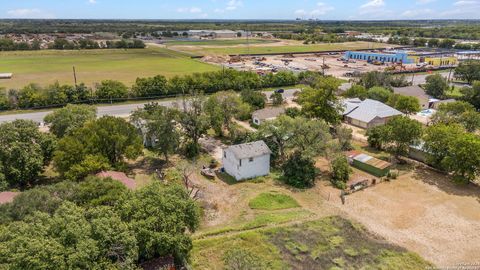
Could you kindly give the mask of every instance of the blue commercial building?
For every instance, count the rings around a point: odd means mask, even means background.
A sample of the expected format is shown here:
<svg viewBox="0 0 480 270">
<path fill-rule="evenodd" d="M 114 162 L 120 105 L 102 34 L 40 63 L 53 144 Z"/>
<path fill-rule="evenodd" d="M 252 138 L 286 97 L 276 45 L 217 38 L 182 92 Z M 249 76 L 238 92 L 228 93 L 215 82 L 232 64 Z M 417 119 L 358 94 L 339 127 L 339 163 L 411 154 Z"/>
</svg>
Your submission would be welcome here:
<svg viewBox="0 0 480 270">
<path fill-rule="evenodd" d="M 409 57 L 408 53 L 404 52 L 384 53 L 363 52 L 361 51 L 347 51 L 344 56 L 344 59 L 348 60 L 353 59 L 353 60 L 376 61 L 384 62 L 397 63 L 410 64 L 415 63 L 415 60 Z"/>
</svg>

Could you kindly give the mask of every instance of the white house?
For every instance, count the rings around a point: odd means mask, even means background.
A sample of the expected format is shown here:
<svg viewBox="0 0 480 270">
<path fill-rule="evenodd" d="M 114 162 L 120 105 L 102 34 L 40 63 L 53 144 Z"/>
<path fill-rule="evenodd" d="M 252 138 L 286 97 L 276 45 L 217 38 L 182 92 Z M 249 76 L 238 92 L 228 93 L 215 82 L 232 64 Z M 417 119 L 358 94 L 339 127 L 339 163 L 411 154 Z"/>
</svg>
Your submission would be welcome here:
<svg viewBox="0 0 480 270">
<path fill-rule="evenodd" d="M 252 113 L 252 120 L 254 124 L 259 125 L 266 121 L 275 119 L 280 115 L 285 113 L 285 109 L 282 107 L 273 107 L 269 108 L 265 108 L 260 110 L 258 110 Z"/>
<path fill-rule="evenodd" d="M 255 142 L 231 146 L 223 150 L 223 157 L 222 159 L 225 172 L 234 177 L 237 181 L 254 178 L 267 175 L 270 173 L 270 159 L 271 151 L 265 143 L 264 141 L 257 141 Z"/>
</svg>

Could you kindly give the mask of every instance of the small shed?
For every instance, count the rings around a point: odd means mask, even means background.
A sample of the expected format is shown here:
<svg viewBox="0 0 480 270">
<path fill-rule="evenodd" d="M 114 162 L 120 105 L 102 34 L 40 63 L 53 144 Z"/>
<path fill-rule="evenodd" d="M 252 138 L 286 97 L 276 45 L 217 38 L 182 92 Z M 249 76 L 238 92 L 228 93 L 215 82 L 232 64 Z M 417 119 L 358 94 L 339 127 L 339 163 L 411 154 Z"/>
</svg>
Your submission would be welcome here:
<svg viewBox="0 0 480 270">
<path fill-rule="evenodd" d="M 390 171 L 392 164 L 388 162 L 378 159 L 364 153 L 357 151 L 352 151 L 347 154 L 347 156 L 350 164 L 354 167 L 378 177 L 382 177 L 387 175 Z"/>
</svg>

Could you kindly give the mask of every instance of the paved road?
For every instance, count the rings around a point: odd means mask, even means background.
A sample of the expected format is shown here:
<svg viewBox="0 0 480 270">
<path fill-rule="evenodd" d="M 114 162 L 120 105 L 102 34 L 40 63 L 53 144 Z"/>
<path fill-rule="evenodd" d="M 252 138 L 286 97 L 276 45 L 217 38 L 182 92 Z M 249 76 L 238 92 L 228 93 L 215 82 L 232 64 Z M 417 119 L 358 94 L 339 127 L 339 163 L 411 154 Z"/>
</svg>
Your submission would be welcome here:
<svg viewBox="0 0 480 270">
<path fill-rule="evenodd" d="M 413 84 L 416 85 L 425 84 L 426 82 L 426 77 L 427 77 L 433 74 L 423 74 L 419 75 L 417 74 L 413 75 L 409 74 L 406 74 L 406 80 L 410 82 L 411 81 L 413 76 Z M 440 73 L 443 77 L 448 78 L 449 74 L 448 70 L 447 72 L 442 72 Z M 450 76 L 453 76 L 453 72 L 452 75 Z"/>
<path fill-rule="evenodd" d="M 97 106 L 97 116 L 99 117 L 107 115 L 111 116 L 126 117 L 130 115 L 133 111 L 139 108 L 143 108 L 145 104 L 150 102 L 143 102 L 145 103 L 129 104 L 120 105 L 102 106 Z M 32 120 L 38 123 L 42 123 L 44 118 L 48 114 L 53 111 L 43 111 L 41 112 L 37 112 L 21 114 L 0 115 L 0 123 L 13 121 L 20 119 L 28 120 Z M 292 99 L 295 92 L 300 91 L 300 89 L 287 89 L 283 95 L 284 99 Z M 176 101 L 158 101 L 159 104 L 168 107 L 172 107 L 175 103 L 179 103 L 180 99 Z M 265 91 L 264 93 L 269 97 L 274 91 Z"/>
</svg>

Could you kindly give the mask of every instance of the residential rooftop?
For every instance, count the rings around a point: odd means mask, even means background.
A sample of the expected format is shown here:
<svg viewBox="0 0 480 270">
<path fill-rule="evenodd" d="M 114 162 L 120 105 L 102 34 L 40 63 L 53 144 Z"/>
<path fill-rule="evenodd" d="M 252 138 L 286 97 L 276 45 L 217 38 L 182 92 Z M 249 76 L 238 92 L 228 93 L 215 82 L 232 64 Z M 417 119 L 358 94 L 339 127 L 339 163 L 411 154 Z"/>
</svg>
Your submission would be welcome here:
<svg viewBox="0 0 480 270">
<path fill-rule="evenodd" d="M 280 115 L 285 113 L 285 108 L 281 107 L 268 107 L 270 108 L 266 108 L 259 110 L 258 110 L 252 113 L 252 117 L 257 118 L 261 120 L 269 119 L 277 117 Z"/>
<path fill-rule="evenodd" d="M 258 141 L 254 142 L 248 143 L 243 144 L 235 145 L 227 147 L 224 151 L 227 151 L 232 152 L 237 159 L 243 159 L 256 157 L 271 154 L 271 151 L 264 141 Z"/>
<path fill-rule="evenodd" d="M 370 99 L 361 100 L 357 98 L 352 99 L 347 99 L 343 100 L 343 106 L 344 108 L 343 115 L 355 119 L 365 122 L 369 122 L 378 117 L 381 118 L 385 118 L 403 114 L 403 113 L 379 101 L 374 100 Z"/>
</svg>

